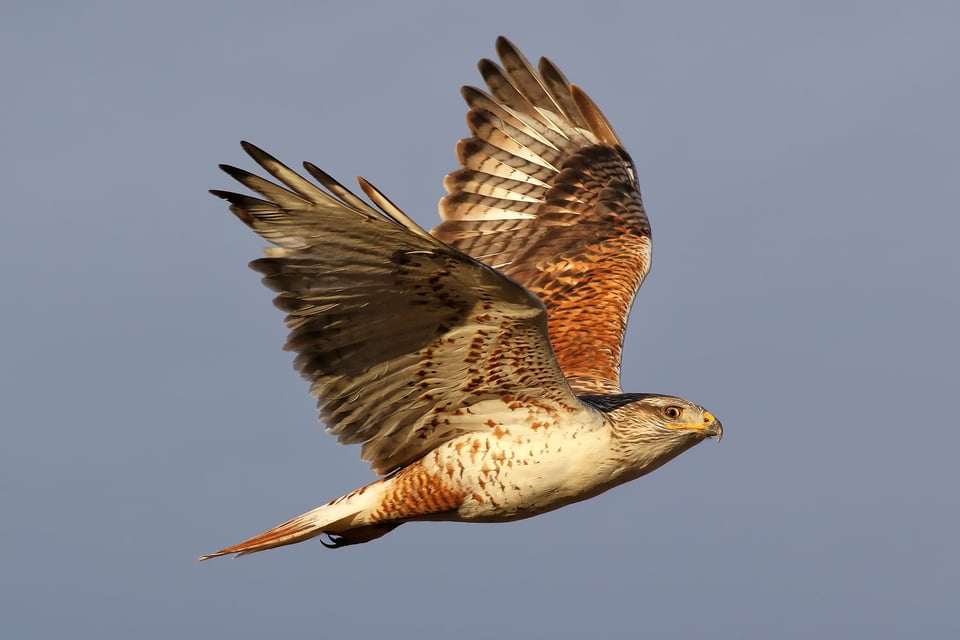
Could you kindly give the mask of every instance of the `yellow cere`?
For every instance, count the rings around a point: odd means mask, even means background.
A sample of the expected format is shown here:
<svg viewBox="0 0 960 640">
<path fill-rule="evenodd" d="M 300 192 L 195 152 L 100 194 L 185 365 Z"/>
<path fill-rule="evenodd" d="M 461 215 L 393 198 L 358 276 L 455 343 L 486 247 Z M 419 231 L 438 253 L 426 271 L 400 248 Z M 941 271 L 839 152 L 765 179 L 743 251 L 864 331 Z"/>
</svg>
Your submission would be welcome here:
<svg viewBox="0 0 960 640">
<path fill-rule="evenodd" d="M 667 426 L 674 429 L 688 429 L 703 430 L 714 423 L 716 420 L 714 415 L 707 411 L 703 411 L 703 421 L 700 423 L 668 423 Z"/>
</svg>

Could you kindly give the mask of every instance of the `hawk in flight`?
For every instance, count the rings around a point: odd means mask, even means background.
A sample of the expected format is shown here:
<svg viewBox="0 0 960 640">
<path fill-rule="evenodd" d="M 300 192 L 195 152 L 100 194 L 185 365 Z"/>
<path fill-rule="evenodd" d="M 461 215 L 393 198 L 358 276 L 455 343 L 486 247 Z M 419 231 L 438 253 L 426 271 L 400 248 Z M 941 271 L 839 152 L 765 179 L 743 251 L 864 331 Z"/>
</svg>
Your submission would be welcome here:
<svg viewBox="0 0 960 640">
<path fill-rule="evenodd" d="M 673 396 L 622 392 L 619 379 L 623 337 L 631 303 L 651 264 L 651 235 L 633 163 L 613 128 L 592 100 L 545 58 L 536 69 L 505 37 L 496 42 L 500 64 L 484 59 L 478 65 L 488 89 L 463 88 L 471 136 L 456 147 L 462 168 L 446 177 L 440 225 L 429 234 L 366 180 L 358 180 L 373 207 L 311 163 L 303 163 L 316 185 L 249 142 L 242 147 L 275 181 L 227 165 L 220 168 L 261 197 L 213 190 L 239 219 L 275 246 L 251 265 L 274 292 L 290 331 L 285 348 L 296 353 L 295 366 L 310 383 L 323 421 L 341 443 L 362 443 L 362 456 L 382 478 L 250 539 L 204 557 L 251 553 L 326 535 L 325 546 L 338 547 L 371 541 L 410 521 L 504 522 L 529 517 L 587 499 L 652 471 L 710 436 L 722 436 L 721 422 L 701 406 Z"/>
</svg>

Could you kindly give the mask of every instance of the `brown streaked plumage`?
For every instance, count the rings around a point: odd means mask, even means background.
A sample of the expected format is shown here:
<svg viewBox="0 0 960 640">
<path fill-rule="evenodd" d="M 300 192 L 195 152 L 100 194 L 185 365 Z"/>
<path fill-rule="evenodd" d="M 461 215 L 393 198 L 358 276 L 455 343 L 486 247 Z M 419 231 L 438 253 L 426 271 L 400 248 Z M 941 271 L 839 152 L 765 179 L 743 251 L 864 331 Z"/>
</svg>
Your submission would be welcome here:
<svg viewBox="0 0 960 640">
<path fill-rule="evenodd" d="M 362 456 L 382 478 L 248 540 L 205 557 L 251 553 L 327 534 L 331 548 L 371 541 L 412 520 L 499 522 L 529 517 L 591 497 L 650 472 L 708 437 L 722 435 L 721 423 L 700 406 L 672 396 L 620 393 L 620 358 L 627 313 L 650 263 L 650 228 L 640 200 L 634 167 L 612 127 L 589 98 L 544 59 L 538 74 L 507 40 L 496 42 L 503 68 L 485 59 L 479 66 L 491 93 L 465 88 L 472 136 L 457 147 L 464 168 L 445 179 L 449 195 L 440 203 L 444 221 L 431 236 L 364 179 L 359 180 L 373 207 L 312 164 L 303 164 L 319 187 L 248 142 L 242 147 L 276 182 L 224 164 L 224 171 L 261 197 L 216 190 L 238 218 L 275 246 L 250 265 L 262 274 L 290 328 L 286 349 L 296 352 L 295 366 L 310 383 L 323 420 L 342 443 L 362 443 Z"/>
<path fill-rule="evenodd" d="M 441 200 L 440 211 L 444 221 L 432 234 L 503 272 L 537 295 L 547 306 L 551 341 L 559 363 L 575 391 L 582 393 L 620 393 L 620 362 L 628 312 L 651 263 L 650 227 L 640 197 L 635 167 L 611 125 L 592 101 L 568 81 L 549 60 L 541 59 L 539 75 L 510 41 L 500 37 L 496 46 L 504 67 L 485 59 L 478 65 L 491 94 L 469 87 L 462 92 L 470 108 L 467 117 L 473 136 L 459 143 L 457 152 L 464 168 L 449 175 L 444 183 L 450 194 Z"/>
</svg>

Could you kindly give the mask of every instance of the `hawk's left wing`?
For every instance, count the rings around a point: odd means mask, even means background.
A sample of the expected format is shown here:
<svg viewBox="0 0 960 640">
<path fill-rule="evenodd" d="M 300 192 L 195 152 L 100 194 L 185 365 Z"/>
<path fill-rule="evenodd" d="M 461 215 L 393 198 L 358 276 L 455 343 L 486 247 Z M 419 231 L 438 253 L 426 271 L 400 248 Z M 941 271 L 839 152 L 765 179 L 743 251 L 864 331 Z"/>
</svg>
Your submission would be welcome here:
<svg viewBox="0 0 960 640">
<path fill-rule="evenodd" d="M 496 44 L 503 66 L 482 59 L 479 66 L 490 93 L 466 86 L 462 92 L 470 108 L 467 118 L 473 137 L 460 141 L 457 152 L 463 168 L 444 180 L 449 194 L 441 200 L 440 211 L 444 221 L 432 234 L 508 275 L 539 296 L 547 307 L 550 339 L 564 373 L 577 393 L 620 393 L 620 359 L 627 318 L 635 294 L 649 269 L 651 256 L 650 227 L 641 199 L 634 165 L 610 124 L 586 94 L 571 84 L 551 62 L 541 58 L 539 74 L 510 42 L 501 37 Z"/>
</svg>

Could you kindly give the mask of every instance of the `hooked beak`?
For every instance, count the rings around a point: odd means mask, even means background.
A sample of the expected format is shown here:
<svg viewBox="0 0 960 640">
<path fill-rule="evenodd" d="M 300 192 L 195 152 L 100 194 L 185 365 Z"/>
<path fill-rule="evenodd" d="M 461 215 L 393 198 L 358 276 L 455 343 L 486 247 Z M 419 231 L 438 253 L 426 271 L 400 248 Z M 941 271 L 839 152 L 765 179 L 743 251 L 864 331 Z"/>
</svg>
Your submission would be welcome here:
<svg viewBox="0 0 960 640">
<path fill-rule="evenodd" d="M 703 411 L 703 431 L 709 436 L 715 436 L 718 442 L 722 440 L 723 432 L 723 428 L 721 422 L 717 419 L 709 411 Z"/>
<path fill-rule="evenodd" d="M 666 426 L 675 429 L 689 430 L 701 433 L 706 437 L 717 437 L 718 442 L 722 439 L 723 431 L 722 425 L 719 420 L 709 412 L 704 410 L 701 416 L 702 420 L 698 423 L 671 423 Z"/>
</svg>

